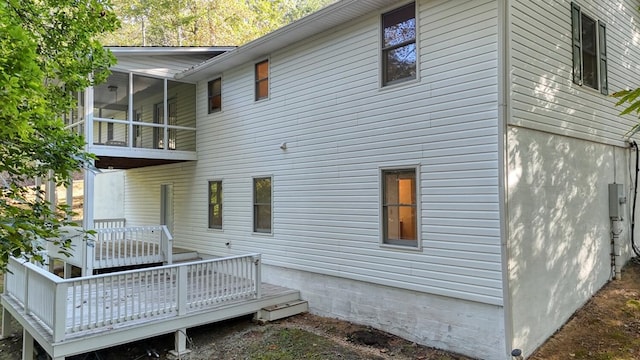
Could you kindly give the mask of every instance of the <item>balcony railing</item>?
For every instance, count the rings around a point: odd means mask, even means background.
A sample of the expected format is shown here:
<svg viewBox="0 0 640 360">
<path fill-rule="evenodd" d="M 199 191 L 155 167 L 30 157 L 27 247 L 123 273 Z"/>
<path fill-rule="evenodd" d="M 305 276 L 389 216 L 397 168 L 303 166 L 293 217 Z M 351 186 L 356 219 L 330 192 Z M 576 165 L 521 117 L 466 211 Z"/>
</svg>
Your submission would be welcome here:
<svg viewBox="0 0 640 360">
<path fill-rule="evenodd" d="M 238 301 L 261 298 L 260 254 L 245 255 L 180 264 L 70 279 L 62 279 L 24 260 L 10 258 L 5 276 L 5 288 L 3 297 L 11 298 L 24 314 L 28 314 L 42 325 L 44 330 L 49 333 L 54 343 L 61 342 L 77 333 L 101 331 L 137 323 L 169 318 L 186 316 L 205 309 L 215 308 Z"/>
</svg>

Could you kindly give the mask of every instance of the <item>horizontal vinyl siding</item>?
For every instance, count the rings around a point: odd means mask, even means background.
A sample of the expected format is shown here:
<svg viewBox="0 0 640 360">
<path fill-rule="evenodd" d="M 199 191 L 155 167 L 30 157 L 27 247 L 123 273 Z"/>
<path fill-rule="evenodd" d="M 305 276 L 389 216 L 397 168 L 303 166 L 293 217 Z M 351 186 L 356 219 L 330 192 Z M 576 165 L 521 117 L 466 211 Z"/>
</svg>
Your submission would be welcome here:
<svg viewBox="0 0 640 360">
<path fill-rule="evenodd" d="M 554 133 L 562 134 L 584 139 L 617 145 L 622 145 L 623 136 L 636 121 L 632 117 L 618 117 L 622 108 L 614 106 L 616 100 L 586 86 L 578 86 L 572 82 L 572 51 L 570 2 L 517 0 L 512 3 L 511 17 L 512 104 L 511 124 Z M 585 14 L 605 22 L 607 26 L 607 48 L 609 93 L 630 87 L 636 87 L 640 82 L 640 66 L 637 61 L 640 56 L 639 44 L 640 30 L 637 25 L 639 1 L 631 0 L 616 2 L 592 0 L 575 1 Z"/>
<path fill-rule="evenodd" d="M 174 183 L 176 243 L 214 255 L 260 252 L 267 264 L 493 304 L 502 304 L 501 264 L 498 203 L 497 86 L 497 11 L 495 1 L 421 1 L 419 7 L 419 80 L 383 89 L 379 88 L 379 13 L 270 55 L 270 99 L 254 102 L 253 62 L 222 74 L 222 112 L 207 115 L 207 78 L 198 82 L 198 162 L 128 171 L 136 191 L 127 191 L 130 204 L 149 200 L 138 192 L 150 191 L 159 194 L 159 184 L 164 180 Z M 421 251 L 403 251 L 380 247 L 380 167 L 420 165 Z M 272 235 L 252 234 L 252 176 L 273 176 L 274 225 Z M 223 180 L 224 204 L 223 230 L 207 230 L 207 180 Z M 282 142 L 288 143 L 285 152 L 279 148 Z"/>
</svg>

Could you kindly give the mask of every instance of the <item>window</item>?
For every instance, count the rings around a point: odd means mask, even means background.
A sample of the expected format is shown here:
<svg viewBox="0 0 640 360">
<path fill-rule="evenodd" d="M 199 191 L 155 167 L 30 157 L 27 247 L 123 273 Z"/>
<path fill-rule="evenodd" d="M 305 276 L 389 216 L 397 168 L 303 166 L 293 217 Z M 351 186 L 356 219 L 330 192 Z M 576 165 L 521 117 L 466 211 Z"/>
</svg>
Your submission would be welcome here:
<svg viewBox="0 0 640 360">
<path fill-rule="evenodd" d="M 109 122 L 108 124 L 107 122 L 107 141 L 110 141 L 114 139 L 114 123 Z"/>
<path fill-rule="evenodd" d="M 382 170 L 382 198 L 383 236 L 382 240 L 384 244 L 414 247 L 419 247 L 418 240 L 418 227 L 416 174 L 417 170 L 413 168 L 405 169 Z"/>
<path fill-rule="evenodd" d="M 210 114 L 221 110 L 221 79 L 219 78 L 208 82 L 208 113 Z"/>
<path fill-rule="evenodd" d="M 268 59 L 263 61 L 255 65 L 255 101 L 268 98 L 269 94 L 269 63 Z"/>
<path fill-rule="evenodd" d="M 572 14 L 573 61 L 573 80 L 576 84 L 590 87 L 597 90 L 599 89 L 602 94 L 608 95 L 607 66 L 606 39 L 606 27 L 605 23 L 596 20 L 583 13 L 577 4 L 571 2 Z"/>
<path fill-rule="evenodd" d="M 253 201 L 254 215 L 253 213 L 254 220 L 253 231 L 261 233 L 271 233 L 272 227 L 272 182 L 270 177 L 253 178 Z"/>
<path fill-rule="evenodd" d="M 387 85 L 416 78 L 416 32 L 415 3 L 411 3 L 382 15 L 382 69 L 383 85 Z"/>
<path fill-rule="evenodd" d="M 222 181 L 209 181 L 209 187 L 208 191 L 209 195 L 209 223 L 208 227 L 212 229 L 222 229 L 222 216 L 223 212 L 222 203 L 223 199 L 222 186 Z"/>
</svg>

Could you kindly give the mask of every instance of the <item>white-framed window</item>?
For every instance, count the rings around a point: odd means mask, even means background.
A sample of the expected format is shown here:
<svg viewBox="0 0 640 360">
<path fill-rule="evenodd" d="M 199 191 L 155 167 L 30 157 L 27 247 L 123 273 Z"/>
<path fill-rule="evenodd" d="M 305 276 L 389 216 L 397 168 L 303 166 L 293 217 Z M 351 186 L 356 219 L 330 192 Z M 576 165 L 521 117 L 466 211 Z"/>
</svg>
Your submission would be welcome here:
<svg viewBox="0 0 640 360">
<path fill-rule="evenodd" d="M 417 5 L 413 2 L 383 14 L 382 15 L 382 32 L 381 36 L 382 44 L 382 85 L 384 86 L 408 80 L 416 79 L 417 73 L 417 57 L 416 34 L 417 34 L 415 10 Z"/>
<path fill-rule="evenodd" d="M 256 101 L 269 98 L 269 60 L 267 59 L 255 64 L 255 99 Z"/>
<path fill-rule="evenodd" d="M 419 188 L 418 167 L 415 166 L 411 167 L 387 168 L 381 169 L 381 211 L 382 235 L 381 240 L 383 245 L 391 245 L 417 249 L 421 247 L 420 240 L 419 221 L 420 217 L 419 212 Z"/>
<path fill-rule="evenodd" d="M 208 208 L 208 227 L 211 229 L 222 229 L 223 225 L 223 184 L 222 180 L 213 180 L 208 182 L 208 197 L 209 201 Z"/>
<path fill-rule="evenodd" d="M 579 85 L 589 87 L 598 90 L 603 94 L 608 95 L 607 62 L 606 37 L 606 24 L 583 12 L 580 6 L 572 1 L 571 8 L 573 59 L 573 82 Z"/>
<path fill-rule="evenodd" d="M 208 93 L 208 113 L 210 114 L 216 112 L 221 111 L 221 99 L 222 101 L 221 92 L 221 78 L 217 78 L 208 82 L 208 87 L 207 85 Z"/>
<path fill-rule="evenodd" d="M 253 232 L 258 233 L 272 233 L 272 177 L 253 177 Z"/>
</svg>

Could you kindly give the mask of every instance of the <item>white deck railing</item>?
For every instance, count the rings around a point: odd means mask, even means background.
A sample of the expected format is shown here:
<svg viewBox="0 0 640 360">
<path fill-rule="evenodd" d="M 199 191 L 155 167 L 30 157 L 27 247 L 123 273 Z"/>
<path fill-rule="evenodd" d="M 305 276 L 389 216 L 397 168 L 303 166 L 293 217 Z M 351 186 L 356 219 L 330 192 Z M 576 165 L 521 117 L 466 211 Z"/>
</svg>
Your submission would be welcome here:
<svg viewBox="0 0 640 360">
<path fill-rule="evenodd" d="M 96 229 L 95 241 L 87 241 L 87 254 L 86 273 L 91 274 L 94 269 L 99 269 L 146 264 L 161 263 L 171 264 L 172 259 L 172 236 L 165 225 L 153 226 Z"/>
<path fill-rule="evenodd" d="M 111 219 L 95 219 L 94 222 L 94 229 L 111 228 L 124 228 L 126 225 L 126 219 L 124 218 L 113 218 Z"/>
<path fill-rule="evenodd" d="M 56 343 L 81 332 L 113 329 L 117 326 L 183 316 L 205 309 L 211 309 L 231 302 L 261 298 L 260 286 L 261 280 L 259 253 L 240 256 L 194 262 L 70 279 L 62 279 L 30 263 L 10 257 L 5 280 L 4 296 L 14 300 L 25 314 L 40 321 Z"/>
<path fill-rule="evenodd" d="M 71 240 L 71 249 L 65 249 L 71 256 L 57 255 L 63 249 L 51 242 L 47 242 L 47 251 L 50 256 L 61 259 L 67 263 L 83 269 L 83 274 L 92 274 L 94 269 L 99 269 L 157 263 L 172 264 L 172 236 L 165 225 L 155 226 L 125 227 L 113 228 L 95 228 L 95 235 L 85 239 L 84 235 L 79 228 L 66 228 L 67 235 Z"/>
</svg>

